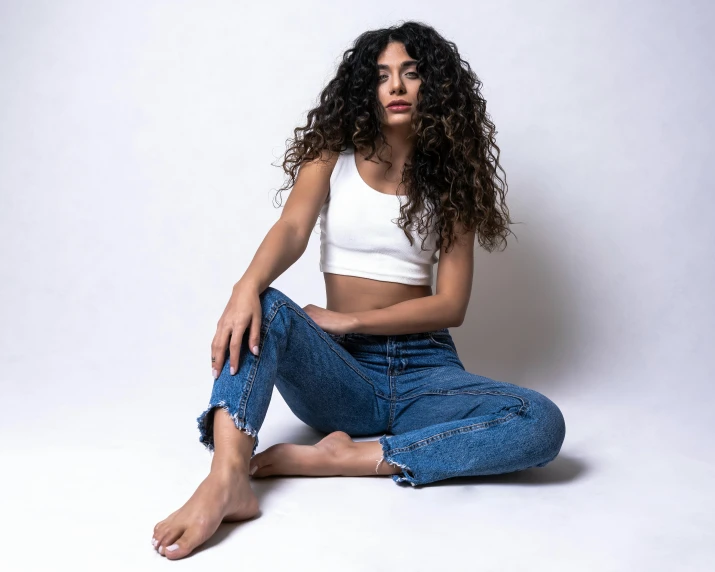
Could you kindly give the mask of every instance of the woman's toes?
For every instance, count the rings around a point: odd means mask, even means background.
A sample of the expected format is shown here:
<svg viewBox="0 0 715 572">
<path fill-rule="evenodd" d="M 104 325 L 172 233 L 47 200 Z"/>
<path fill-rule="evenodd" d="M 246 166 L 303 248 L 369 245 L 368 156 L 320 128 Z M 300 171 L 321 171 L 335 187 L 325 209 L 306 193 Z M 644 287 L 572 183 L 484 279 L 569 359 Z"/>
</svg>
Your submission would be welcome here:
<svg viewBox="0 0 715 572">
<path fill-rule="evenodd" d="M 269 465 L 257 466 L 256 471 L 250 476 L 260 478 L 270 476 L 275 474 L 274 465 L 268 464 Z"/>
<path fill-rule="evenodd" d="M 183 558 L 189 554 L 204 540 L 201 536 L 197 526 L 195 529 L 187 529 L 182 536 L 173 543 L 164 549 L 164 555 L 169 559 L 173 560 Z"/>
<path fill-rule="evenodd" d="M 157 525 L 154 530 L 153 538 L 160 542 L 163 538 L 171 529 L 171 525 L 167 521 L 163 521 Z M 158 548 L 158 545 L 155 547 Z"/>
<path fill-rule="evenodd" d="M 276 446 L 275 444 L 262 452 L 254 455 L 249 464 L 249 474 L 254 477 L 262 477 L 271 475 L 272 473 L 268 470 L 273 463 L 276 456 Z"/>
<path fill-rule="evenodd" d="M 271 462 L 272 454 L 271 448 L 270 448 L 253 456 L 250 461 L 249 466 L 249 473 L 250 469 L 256 466 L 262 466 Z"/>
<path fill-rule="evenodd" d="M 166 555 L 166 548 L 171 545 L 181 536 L 184 531 L 183 529 L 174 529 L 166 532 L 162 537 L 158 538 L 158 545 L 157 549 L 161 554 Z"/>
</svg>

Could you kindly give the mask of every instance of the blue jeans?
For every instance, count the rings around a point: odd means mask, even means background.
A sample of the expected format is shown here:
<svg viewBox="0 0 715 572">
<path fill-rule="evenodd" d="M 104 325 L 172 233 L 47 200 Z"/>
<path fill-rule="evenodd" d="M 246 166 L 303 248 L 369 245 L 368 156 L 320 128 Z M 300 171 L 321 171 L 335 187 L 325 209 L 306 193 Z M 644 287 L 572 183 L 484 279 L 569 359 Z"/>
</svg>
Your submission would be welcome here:
<svg viewBox="0 0 715 572">
<path fill-rule="evenodd" d="M 301 307 L 276 288 L 269 287 L 259 295 L 263 309 L 258 357 L 247 349 L 248 331 L 244 332 L 236 375 L 230 375 L 228 349 L 222 371 L 214 382 L 208 409 L 197 418 L 201 441 L 209 451 L 214 450 L 212 409 L 223 408 L 232 416 L 236 427 L 255 437 L 252 455 L 256 453 L 259 431 L 267 413 L 274 385 L 297 417 L 311 427 L 326 434 L 340 429 L 353 437 L 383 434 L 379 439 L 385 461 L 402 469 L 400 474 L 392 474 L 393 482 L 420 485 L 454 477 L 496 474 L 544 466 L 557 457 L 565 436 L 565 421 L 559 408 L 548 398 L 533 390 L 467 372 L 458 357 L 456 347 L 447 329 L 400 335 L 384 335 L 353 333 L 334 335 L 323 330 Z"/>
</svg>

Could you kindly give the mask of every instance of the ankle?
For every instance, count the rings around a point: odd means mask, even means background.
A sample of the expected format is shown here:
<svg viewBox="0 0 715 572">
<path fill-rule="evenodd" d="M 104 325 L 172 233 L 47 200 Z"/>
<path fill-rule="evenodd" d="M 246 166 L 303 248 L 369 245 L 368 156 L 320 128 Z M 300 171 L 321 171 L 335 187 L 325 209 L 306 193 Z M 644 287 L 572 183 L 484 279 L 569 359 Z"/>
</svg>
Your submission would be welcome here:
<svg viewBox="0 0 715 572">
<path fill-rule="evenodd" d="M 235 474 L 248 474 L 249 466 L 249 460 L 244 459 L 237 455 L 224 455 L 218 456 L 214 455 L 211 465 L 211 472 L 215 472 L 224 474 L 228 473 Z"/>
</svg>

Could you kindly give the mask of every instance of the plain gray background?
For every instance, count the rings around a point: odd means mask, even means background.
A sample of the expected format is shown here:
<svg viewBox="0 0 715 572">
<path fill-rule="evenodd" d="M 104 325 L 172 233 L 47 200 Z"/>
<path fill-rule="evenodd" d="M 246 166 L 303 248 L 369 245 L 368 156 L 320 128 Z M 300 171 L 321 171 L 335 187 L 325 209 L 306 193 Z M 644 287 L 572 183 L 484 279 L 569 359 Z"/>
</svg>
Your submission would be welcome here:
<svg viewBox="0 0 715 572">
<path fill-rule="evenodd" d="M 713 412 L 715 292 L 713 214 L 713 4 L 709 2 L 524 1 L 361 3 L 303 2 L 17 1 L 0 1 L 0 305 L 1 463 L 5 570 L 53 569 L 60 561 L 78 570 L 224 566 L 274 570 L 448 570 L 705 570 L 713 555 Z M 167 563 L 150 545 L 152 526 L 183 504 L 207 472 L 211 456 L 200 446 L 195 420 L 207 403 L 211 388 L 210 344 L 231 290 L 280 212 L 275 191 L 285 180 L 279 164 L 294 126 L 301 125 L 352 40 L 364 31 L 413 19 L 425 22 L 453 41 L 481 79 L 509 183 L 507 202 L 515 222 L 506 252 L 476 251 L 473 293 L 464 325 L 451 331 L 467 370 L 540 390 L 559 404 L 566 418 L 567 434 L 561 456 L 548 467 L 505 476 L 457 480 L 419 490 L 400 487 L 387 478 L 295 478 L 254 481 L 263 516 L 245 525 L 223 526 L 207 549 L 180 563 Z M 303 257 L 272 284 L 301 305 L 325 303 L 317 229 Z M 296 419 L 276 392 L 261 433 L 260 451 L 277 442 L 315 443 L 321 436 Z"/>
</svg>

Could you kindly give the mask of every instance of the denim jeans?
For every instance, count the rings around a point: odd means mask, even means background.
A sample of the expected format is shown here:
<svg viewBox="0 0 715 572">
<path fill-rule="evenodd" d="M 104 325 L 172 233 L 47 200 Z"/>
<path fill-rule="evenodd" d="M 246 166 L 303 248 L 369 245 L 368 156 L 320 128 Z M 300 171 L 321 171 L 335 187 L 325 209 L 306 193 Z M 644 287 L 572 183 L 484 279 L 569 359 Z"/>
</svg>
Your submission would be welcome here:
<svg viewBox="0 0 715 572">
<path fill-rule="evenodd" d="M 259 295 L 262 308 L 259 351 L 257 357 L 247 349 L 248 331 L 244 333 L 240 348 L 237 373 L 230 375 L 228 349 L 222 371 L 214 382 L 208 408 L 197 418 L 201 441 L 209 451 L 214 451 L 212 409 L 223 408 L 231 415 L 236 427 L 255 437 L 252 455 L 256 453 L 258 434 L 267 413 L 274 385 L 298 419 L 321 433 L 341 430 L 354 437 L 382 434 L 379 439 L 385 461 L 402 470 L 391 477 L 395 483 L 409 482 L 413 486 L 461 476 L 489 475 L 545 466 L 558 455 L 565 436 L 565 421 L 559 408 L 548 398 L 533 390 L 465 371 L 448 328 L 420 333 L 388 335 L 354 333 L 334 334 L 324 331 L 300 306 L 279 290 L 270 286 Z"/>
</svg>

